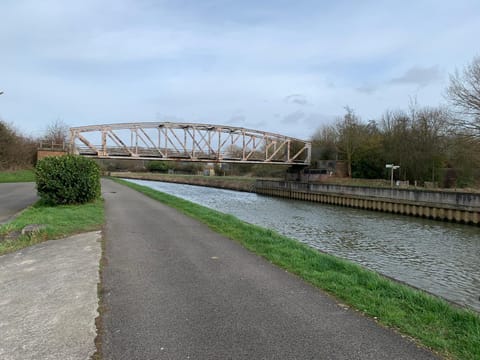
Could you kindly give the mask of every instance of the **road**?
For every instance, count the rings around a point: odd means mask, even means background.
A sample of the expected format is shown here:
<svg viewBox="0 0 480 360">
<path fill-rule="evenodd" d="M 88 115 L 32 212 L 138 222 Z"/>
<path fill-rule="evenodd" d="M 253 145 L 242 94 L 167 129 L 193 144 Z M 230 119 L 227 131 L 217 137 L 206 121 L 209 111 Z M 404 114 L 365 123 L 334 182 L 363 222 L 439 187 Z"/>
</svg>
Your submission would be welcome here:
<svg viewBox="0 0 480 360">
<path fill-rule="evenodd" d="M 32 204 L 38 199 L 35 187 L 35 183 L 0 183 L 0 224 L 5 222 L 17 213 Z"/>
<path fill-rule="evenodd" d="M 104 306 L 102 350 L 104 359 L 363 359 L 436 359 L 434 355 L 392 331 L 380 326 L 372 320 L 344 307 L 328 295 L 244 249 L 239 244 L 213 232 L 204 225 L 177 212 L 124 186 L 105 180 L 102 187 L 106 205 L 105 251 L 106 263 L 103 273 Z"/>
</svg>

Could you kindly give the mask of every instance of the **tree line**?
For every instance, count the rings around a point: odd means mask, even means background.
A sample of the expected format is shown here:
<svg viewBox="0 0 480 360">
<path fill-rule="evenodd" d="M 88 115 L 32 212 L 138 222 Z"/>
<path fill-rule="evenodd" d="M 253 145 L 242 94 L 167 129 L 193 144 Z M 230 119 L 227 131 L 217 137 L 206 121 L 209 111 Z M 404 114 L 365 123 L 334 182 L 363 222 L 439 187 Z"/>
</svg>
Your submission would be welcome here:
<svg viewBox="0 0 480 360">
<path fill-rule="evenodd" d="M 344 115 L 336 119 L 334 124 L 321 126 L 312 137 L 312 159 L 327 160 L 344 160 L 349 177 L 376 179 L 386 177 L 387 173 L 386 164 L 400 165 L 396 175 L 398 179 L 421 183 L 427 181 L 436 182 L 445 187 L 474 185 L 478 181 L 480 165 L 480 56 L 461 71 L 457 71 L 450 76 L 450 82 L 445 94 L 450 106 L 427 107 L 418 105 L 416 100 L 412 100 L 407 110 L 388 110 L 378 119 L 363 121 L 352 108 L 346 106 Z"/>
<path fill-rule="evenodd" d="M 37 145 L 34 139 L 22 135 L 11 126 L 8 124 L 0 120 L 0 170 L 12 170 L 21 169 L 33 165 L 36 153 Z"/>
<path fill-rule="evenodd" d="M 55 121 L 46 128 L 45 133 L 41 138 L 36 138 L 24 135 L 17 130 L 14 126 L 0 119 L 0 171 L 5 170 L 14 170 L 30 168 L 35 165 L 38 146 L 40 141 L 44 141 L 56 144 L 61 144 L 66 141 L 68 134 L 68 126 L 60 120 Z"/>
</svg>

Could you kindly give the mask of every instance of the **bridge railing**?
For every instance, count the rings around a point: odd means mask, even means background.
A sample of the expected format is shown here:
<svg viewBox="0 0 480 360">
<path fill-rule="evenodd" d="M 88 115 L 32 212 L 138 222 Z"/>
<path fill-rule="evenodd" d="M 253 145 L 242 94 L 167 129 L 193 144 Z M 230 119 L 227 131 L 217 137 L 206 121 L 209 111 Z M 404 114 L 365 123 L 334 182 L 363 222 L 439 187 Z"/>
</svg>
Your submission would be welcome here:
<svg viewBox="0 0 480 360">
<path fill-rule="evenodd" d="M 68 144 L 64 142 L 58 142 L 46 140 L 40 140 L 38 144 L 38 149 L 41 150 L 48 150 L 63 151 L 67 151 L 68 149 Z"/>
</svg>

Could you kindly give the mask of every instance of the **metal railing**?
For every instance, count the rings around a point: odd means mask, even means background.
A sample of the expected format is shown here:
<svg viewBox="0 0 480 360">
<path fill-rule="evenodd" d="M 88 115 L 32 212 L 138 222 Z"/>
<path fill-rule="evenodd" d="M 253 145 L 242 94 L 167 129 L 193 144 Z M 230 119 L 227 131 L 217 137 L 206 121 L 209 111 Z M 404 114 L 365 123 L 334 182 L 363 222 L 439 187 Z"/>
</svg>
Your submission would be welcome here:
<svg viewBox="0 0 480 360">
<path fill-rule="evenodd" d="M 54 141 L 44 140 L 40 140 L 39 143 L 38 149 L 40 150 L 59 151 L 68 151 L 68 143 L 64 142 L 59 143 Z"/>
</svg>

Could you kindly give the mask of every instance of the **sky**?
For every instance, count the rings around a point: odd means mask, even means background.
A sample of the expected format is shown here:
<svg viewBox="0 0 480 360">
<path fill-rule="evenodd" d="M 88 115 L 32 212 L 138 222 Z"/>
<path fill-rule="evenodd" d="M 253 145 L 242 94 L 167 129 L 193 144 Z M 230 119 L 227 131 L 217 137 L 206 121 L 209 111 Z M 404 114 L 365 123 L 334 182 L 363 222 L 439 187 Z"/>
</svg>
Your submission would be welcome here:
<svg viewBox="0 0 480 360">
<path fill-rule="evenodd" d="M 238 126 L 307 139 L 322 125 L 330 123 L 344 113 L 345 106 L 352 108 L 362 120 L 379 119 L 387 109 L 406 109 L 414 98 L 421 106 L 436 106 L 445 102 L 445 90 L 450 76 L 456 69 L 460 70 L 480 54 L 480 0 L 353 1 L 213 0 L 0 0 L 0 92 L 0 118 L 24 134 L 41 137 L 51 123 L 61 121 L 70 126 L 131 122 L 158 121 L 193 122 Z"/>
</svg>

